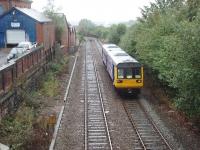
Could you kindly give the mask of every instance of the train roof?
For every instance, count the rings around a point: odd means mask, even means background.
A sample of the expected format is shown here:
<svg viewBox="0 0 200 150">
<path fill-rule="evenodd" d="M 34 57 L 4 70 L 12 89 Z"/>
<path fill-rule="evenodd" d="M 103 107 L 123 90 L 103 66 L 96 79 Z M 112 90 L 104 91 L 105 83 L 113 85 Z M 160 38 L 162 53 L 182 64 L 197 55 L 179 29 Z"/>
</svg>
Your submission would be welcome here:
<svg viewBox="0 0 200 150">
<path fill-rule="evenodd" d="M 115 44 L 103 44 L 103 48 L 107 49 L 108 48 L 120 48 Z"/>
<path fill-rule="evenodd" d="M 138 61 L 132 57 L 122 49 L 121 48 L 117 46 L 119 48 L 108 48 L 107 44 L 105 47 L 103 44 L 104 49 L 113 61 L 113 63 L 117 66 L 125 66 L 121 64 L 125 64 L 128 65 L 133 64 L 135 66 L 136 63 L 137 65 L 137 66 L 141 64 Z M 110 45 L 112 45 L 111 43 Z M 115 45 L 114 43 L 113 45 Z"/>
<path fill-rule="evenodd" d="M 118 51 L 123 50 L 121 48 L 114 44 L 103 44 L 103 48 L 107 51 L 109 52 L 110 51 Z"/>
</svg>

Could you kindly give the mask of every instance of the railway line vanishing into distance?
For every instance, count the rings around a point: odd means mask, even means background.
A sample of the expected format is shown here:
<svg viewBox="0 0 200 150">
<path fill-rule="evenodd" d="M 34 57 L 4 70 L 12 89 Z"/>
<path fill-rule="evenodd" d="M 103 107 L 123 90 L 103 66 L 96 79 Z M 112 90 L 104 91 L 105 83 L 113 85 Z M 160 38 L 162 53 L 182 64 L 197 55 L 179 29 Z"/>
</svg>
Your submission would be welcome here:
<svg viewBox="0 0 200 150">
<path fill-rule="evenodd" d="M 102 86 L 100 85 L 99 78 L 100 72 L 99 74 L 98 69 L 95 62 L 100 60 L 95 57 L 100 57 L 101 50 L 99 46 L 97 47 L 95 39 L 87 39 L 85 44 L 85 54 L 83 64 L 84 67 L 81 82 L 84 83 L 83 88 L 82 95 L 84 95 L 84 111 L 83 109 L 84 117 L 84 123 L 83 121 L 84 132 L 83 141 L 78 141 L 83 143 L 82 149 L 88 150 L 99 149 L 105 150 L 108 149 L 112 150 L 117 149 L 115 145 L 117 142 L 113 142 L 114 136 L 112 136 L 112 127 L 110 127 L 110 123 L 109 118 L 107 115 L 109 111 L 104 107 L 104 97 L 102 91 Z M 148 149 L 169 150 L 173 149 L 161 133 L 156 125 L 148 114 L 144 107 L 140 104 L 139 99 L 128 98 L 128 99 L 121 97 L 118 94 L 118 97 L 121 101 L 121 107 L 123 107 L 129 121 L 132 126 L 134 133 L 132 137 L 134 141 L 134 147 L 131 149 L 142 149 L 146 150 Z M 57 129 L 54 135 L 53 143 L 50 149 L 54 149 L 54 145 L 56 142 L 56 138 L 58 134 L 63 134 L 62 132 L 58 133 L 58 129 L 62 121 L 62 113 L 64 113 L 64 107 L 57 123 Z M 72 76 L 76 65 L 74 64 L 71 76 L 72 82 L 69 82 L 68 87 L 66 93 L 70 90 L 70 85 L 73 81 Z M 65 100 L 67 101 L 68 97 L 66 96 L 69 94 L 65 94 Z"/>
<path fill-rule="evenodd" d="M 112 146 L 111 139 L 109 131 L 108 124 L 104 107 L 102 95 L 98 78 L 98 71 L 97 71 L 95 62 L 93 59 L 93 52 L 91 46 L 88 46 L 89 43 L 86 44 L 85 61 L 85 150 L 90 149 L 88 150 L 99 149 L 105 150 L 108 149 L 113 150 Z"/>
</svg>

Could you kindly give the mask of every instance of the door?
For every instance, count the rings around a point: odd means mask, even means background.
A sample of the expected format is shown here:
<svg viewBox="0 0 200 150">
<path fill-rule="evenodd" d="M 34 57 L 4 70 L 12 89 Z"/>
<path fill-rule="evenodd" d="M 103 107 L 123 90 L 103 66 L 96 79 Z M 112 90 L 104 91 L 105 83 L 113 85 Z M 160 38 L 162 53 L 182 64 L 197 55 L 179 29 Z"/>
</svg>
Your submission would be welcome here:
<svg viewBox="0 0 200 150">
<path fill-rule="evenodd" d="M 25 41 L 25 31 L 23 30 L 7 30 L 6 32 L 6 36 L 7 44 L 18 44 L 20 42 Z"/>
</svg>

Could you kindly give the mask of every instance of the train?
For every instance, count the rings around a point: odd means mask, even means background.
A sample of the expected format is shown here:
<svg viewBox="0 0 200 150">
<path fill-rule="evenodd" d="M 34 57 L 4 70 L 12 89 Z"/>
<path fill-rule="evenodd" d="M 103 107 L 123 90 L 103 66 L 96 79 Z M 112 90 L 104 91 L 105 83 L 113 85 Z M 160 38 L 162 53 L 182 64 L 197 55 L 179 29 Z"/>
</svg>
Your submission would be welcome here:
<svg viewBox="0 0 200 150">
<path fill-rule="evenodd" d="M 102 44 L 102 60 L 111 79 L 114 87 L 116 90 L 122 93 L 131 93 L 137 95 L 140 93 L 141 89 L 144 85 L 144 72 L 143 65 L 136 60 L 136 59 L 132 57 L 122 49 L 118 46 L 114 44 Z"/>
</svg>

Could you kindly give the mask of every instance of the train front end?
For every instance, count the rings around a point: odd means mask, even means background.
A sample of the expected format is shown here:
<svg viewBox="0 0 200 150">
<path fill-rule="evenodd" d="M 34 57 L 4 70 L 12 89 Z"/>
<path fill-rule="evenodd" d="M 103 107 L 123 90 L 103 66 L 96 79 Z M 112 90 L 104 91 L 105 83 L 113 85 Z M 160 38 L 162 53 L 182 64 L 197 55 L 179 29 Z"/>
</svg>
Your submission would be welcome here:
<svg viewBox="0 0 200 150">
<path fill-rule="evenodd" d="M 140 89 L 144 86 L 144 81 L 143 83 L 144 78 L 143 74 L 143 66 L 139 63 L 121 63 L 116 66 L 115 65 L 114 72 L 115 76 L 114 81 L 113 83 L 116 89 L 120 91 L 131 93 L 139 94 L 140 93 Z"/>
</svg>

